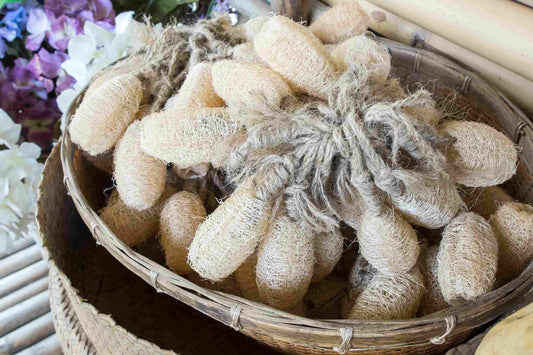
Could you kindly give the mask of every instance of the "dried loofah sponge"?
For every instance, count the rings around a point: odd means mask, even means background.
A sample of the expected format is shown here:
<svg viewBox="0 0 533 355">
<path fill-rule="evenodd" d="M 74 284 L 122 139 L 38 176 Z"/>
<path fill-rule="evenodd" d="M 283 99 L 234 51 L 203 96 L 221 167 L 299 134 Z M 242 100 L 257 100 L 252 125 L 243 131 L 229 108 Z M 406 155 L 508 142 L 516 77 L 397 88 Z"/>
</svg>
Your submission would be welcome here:
<svg viewBox="0 0 533 355">
<path fill-rule="evenodd" d="M 379 215 L 375 215 L 367 211 L 362 217 L 358 232 L 358 239 L 361 253 L 368 262 L 381 273 L 389 275 L 408 272 L 415 264 L 417 260 L 419 252 L 419 248 L 416 233 L 412 227 L 399 214 L 389 209 Z"/>
<path fill-rule="evenodd" d="M 498 245 L 492 229 L 488 222 L 480 216 L 472 212 L 461 212 L 446 226 L 442 233 L 443 237 L 439 247 L 438 257 L 438 278 L 441 291 L 446 302 L 452 305 L 457 305 L 476 298 L 492 290 L 496 274 L 498 258 Z"/>
<path fill-rule="evenodd" d="M 366 31 L 370 23 L 370 19 L 366 13 L 356 1 L 344 1 L 327 10 L 326 12 L 310 25 L 309 30 L 324 43 L 335 43 L 343 41 L 354 36 L 360 35 Z"/>
<path fill-rule="evenodd" d="M 159 232 L 161 245 L 164 252 L 167 265 L 169 269 L 179 274 L 189 274 L 192 270 L 187 263 L 188 248 L 194 237 L 198 227 L 205 219 L 206 215 L 206 211 L 200 198 L 197 194 L 187 191 L 180 191 L 167 200 L 162 210 L 161 214 Z"/>
<path fill-rule="evenodd" d="M 234 47 L 233 50 L 233 59 L 242 61 L 247 62 L 259 62 L 259 58 L 257 56 L 254 49 L 253 42 L 245 42 Z"/>
<path fill-rule="evenodd" d="M 254 251 L 267 230 L 271 212 L 271 203 L 263 201 L 257 198 L 255 192 L 255 186 L 251 178 L 241 183 L 229 198 L 222 203 L 199 227 L 189 249 L 188 262 L 191 267 L 203 277 L 213 281 L 217 281 L 225 278 L 234 272 Z"/>
<path fill-rule="evenodd" d="M 511 202 L 503 205 L 491 216 L 490 223 L 498 242 L 499 249 L 498 260 L 498 277 L 504 280 L 511 278 L 533 257 L 533 207 L 524 203 Z"/>
<path fill-rule="evenodd" d="M 283 310 L 289 310 L 293 308 L 302 300 L 308 289 L 313 273 L 314 258 L 313 241 L 313 235 L 309 230 L 302 228 L 285 215 L 281 214 L 274 221 L 269 231 L 259 247 L 256 270 L 257 284 L 261 298 L 273 307 Z"/>
<path fill-rule="evenodd" d="M 320 41 L 304 27 L 283 16 L 275 16 L 263 25 L 262 30 L 254 37 L 254 49 L 259 58 L 271 68 L 285 78 L 294 92 L 304 92 L 316 97 L 325 99 L 337 77 L 335 66 L 326 50 Z"/>
<path fill-rule="evenodd" d="M 517 165 L 517 153 L 513 142 L 502 133 L 487 125 L 478 122 L 456 121 L 445 121 L 439 128 L 439 134 L 443 136 L 451 136 L 455 141 L 445 147 L 448 164 L 448 172 L 455 182 L 471 187 L 480 187 L 498 185 L 508 180 L 515 174 Z"/>
<path fill-rule="evenodd" d="M 82 149 L 93 155 L 100 154 L 112 148 L 122 135 L 131 122 L 135 119 L 143 93 L 142 82 L 131 74 L 123 74 L 108 81 L 96 89 L 94 93 L 83 100 L 73 116 L 69 126 L 69 131 L 72 141 Z"/>
<path fill-rule="evenodd" d="M 343 237 L 339 230 L 335 229 L 334 231 L 315 234 L 313 239 L 314 245 L 314 252 L 315 260 L 313 276 L 311 280 L 313 283 L 322 281 L 330 274 L 341 258 L 343 250 Z"/>
<path fill-rule="evenodd" d="M 349 39 L 343 42 L 336 47 L 331 54 L 334 62 L 338 70 L 344 72 L 353 64 L 358 63 L 367 69 L 370 83 L 381 85 L 385 84 L 391 69 L 391 58 L 387 49 L 372 39 L 364 35 L 360 35 Z"/>
<path fill-rule="evenodd" d="M 492 216 L 501 205 L 514 201 L 514 199 L 510 196 L 501 188 L 495 186 L 485 187 L 486 188 L 472 189 L 466 192 L 465 199 L 468 209 L 480 215 L 487 220 Z"/>
<path fill-rule="evenodd" d="M 230 153 L 232 141 L 241 125 L 232 120 L 225 108 L 194 108 L 190 109 L 163 111 L 144 118 L 141 122 L 141 147 L 146 153 L 164 161 L 174 163 L 181 168 L 186 168 L 201 163 L 224 160 Z"/>
<path fill-rule="evenodd" d="M 211 63 L 203 62 L 192 67 L 178 92 L 167 101 L 165 105 L 165 110 L 171 110 L 189 108 L 211 107 L 212 108 L 224 106 L 224 100 L 219 97 L 213 87 L 212 72 L 213 64 Z"/>
<path fill-rule="evenodd" d="M 231 107 L 243 107 L 262 112 L 271 107 L 279 107 L 282 99 L 293 94 L 285 80 L 278 74 L 266 66 L 260 63 L 242 62 L 234 60 L 222 60 L 214 64 L 213 69 L 213 85 L 216 92 Z"/>
<path fill-rule="evenodd" d="M 438 263 L 437 256 L 439 248 L 438 245 L 434 245 L 421 252 L 420 264 L 421 271 L 425 279 L 425 285 L 426 291 L 421 302 L 420 308 L 423 315 L 430 314 L 444 309 L 449 307 L 448 303 L 445 301 L 439 286 L 438 275 Z"/>
<path fill-rule="evenodd" d="M 128 128 L 116 146 L 114 154 L 114 160 L 115 168 L 114 175 L 116 186 L 122 200 L 127 206 L 135 209 L 142 210 L 152 207 L 158 200 L 165 186 L 166 171 L 166 167 L 165 163 L 143 152 L 140 145 L 140 122 L 135 120 Z"/>
<path fill-rule="evenodd" d="M 258 16 L 250 19 L 242 25 L 244 36 L 248 42 L 252 42 L 253 41 L 255 36 L 259 33 L 264 24 L 270 19 L 270 16 Z"/>
<path fill-rule="evenodd" d="M 257 253 L 255 253 L 246 259 L 246 261 L 234 272 L 235 276 L 241 295 L 247 299 L 252 301 L 259 302 L 261 301 L 256 281 L 256 275 Z"/>
</svg>

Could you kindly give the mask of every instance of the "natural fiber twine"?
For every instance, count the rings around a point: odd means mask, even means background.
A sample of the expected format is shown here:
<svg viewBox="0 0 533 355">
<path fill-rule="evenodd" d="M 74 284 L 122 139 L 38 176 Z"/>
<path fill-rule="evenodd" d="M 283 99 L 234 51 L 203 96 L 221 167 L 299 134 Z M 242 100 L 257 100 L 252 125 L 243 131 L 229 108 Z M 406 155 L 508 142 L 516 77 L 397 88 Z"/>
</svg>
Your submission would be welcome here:
<svg viewBox="0 0 533 355">
<path fill-rule="evenodd" d="M 141 121 L 141 148 L 148 154 L 164 161 L 174 163 L 181 168 L 185 168 L 202 163 L 211 162 L 221 164 L 230 153 L 232 141 L 239 128 L 239 124 L 231 119 L 225 108 L 194 108 L 190 109 L 170 110 L 152 114 Z"/>
<path fill-rule="evenodd" d="M 398 214 L 392 210 L 387 210 L 381 214 L 377 215 L 367 212 L 362 217 L 357 234 L 361 253 L 368 262 L 381 273 L 389 275 L 408 272 L 415 264 L 417 260 L 419 252 L 419 248 L 416 233 L 412 227 Z"/>
<path fill-rule="evenodd" d="M 334 231 L 315 234 L 313 240 L 315 262 L 313 274 L 311 281 L 314 283 L 322 281 L 330 274 L 341 258 L 343 250 L 343 237 L 339 229 L 335 229 Z"/>
<path fill-rule="evenodd" d="M 513 202 L 515 200 L 502 189 L 496 186 L 490 186 L 490 187 L 471 189 L 467 190 L 464 199 L 468 209 L 480 215 L 488 221 L 500 206 L 509 202 Z"/>
<path fill-rule="evenodd" d="M 128 126 L 134 119 L 143 95 L 143 89 L 141 81 L 131 74 L 123 74 L 108 81 L 100 86 L 94 93 L 83 100 L 73 116 L 69 126 L 69 131 L 72 141 L 82 149 L 93 155 L 100 154 L 112 148 L 122 135 Z"/>
<path fill-rule="evenodd" d="M 344 201 L 344 203 L 338 203 L 333 206 L 336 216 L 339 221 L 342 221 L 355 230 L 359 229 L 359 224 L 366 208 L 364 203 L 358 193 L 355 193 Z"/>
<path fill-rule="evenodd" d="M 304 27 L 283 16 L 274 16 L 265 23 L 254 39 L 254 49 L 259 58 L 271 68 L 285 78 L 295 92 L 304 92 L 322 99 L 326 99 L 329 91 L 337 77 L 335 66 L 326 50 L 320 41 Z"/>
<path fill-rule="evenodd" d="M 166 202 L 161 212 L 159 232 L 160 240 L 168 268 L 178 274 L 186 274 L 193 271 L 187 263 L 188 248 L 193 239 L 198 227 L 205 219 L 206 215 L 206 211 L 199 196 L 193 192 L 187 191 L 180 191 L 169 198 Z"/>
<path fill-rule="evenodd" d="M 352 63 L 357 63 L 365 67 L 368 72 L 369 80 L 370 84 L 375 85 L 383 85 L 386 81 L 389 75 L 391 68 L 391 58 L 387 49 L 383 46 L 365 35 L 361 35 L 348 39 L 335 47 L 331 55 L 338 70 L 344 72 Z"/>
<path fill-rule="evenodd" d="M 433 245 L 428 248 L 422 248 L 420 259 L 420 268 L 425 280 L 425 292 L 420 305 L 420 310 L 423 316 L 425 315 L 433 313 L 449 307 L 448 303 L 444 299 L 439 285 L 438 276 L 438 262 L 437 257 L 439 246 L 437 245 Z"/>
<path fill-rule="evenodd" d="M 173 111 L 177 109 L 210 107 L 211 108 L 220 107 L 224 106 L 224 101 L 218 96 L 213 87 L 212 69 L 213 65 L 210 63 L 202 62 L 191 68 L 181 87 L 178 92 L 167 101 L 165 105 L 165 110 Z"/>
<path fill-rule="evenodd" d="M 254 182 L 250 179 L 240 184 L 229 198 L 222 203 L 200 226 L 197 231 L 194 239 L 190 246 L 188 258 L 189 265 L 204 278 L 214 281 L 222 280 L 234 272 L 255 250 L 267 230 L 271 211 L 271 204 L 256 197 Z"/>
<path fill-rule="evenodd" d="M 140 122 L 135 120 L 128 128 L 116 146 L 114 154 L 114 162 L 115 168 L 114 175 L 116 186 L 122 200 L 127 206 L 135 209 L 142 210 L 152 207 L 158 200 L 165 186 L 166 172 L 166 166 L 163 161 L 156 159 L 142 151 L 140 141 L 141 137 L 140 130 Z"/>
<path fill-rule="evenodd" d="M 256 54 L 254 49 L 253 42 L 246 42 L 241 44 L 234 47 L 233 52 L 233 59 L 246 62 L 259 62 L 259 59 Z"/>
<path fill-rule="evenodd" d="M 306 293 L 313 275 L 314 262 L 313 235 L 309 230 L 301 227 L 281 212 L 274 220 L 270 229 L 261 243 L 258 252 L 256 269 L 257 285 L 261 299 L 273 307 L 283 310 L 291 310 L 301 301 Z"/>
<path fill-rule="evenodd" d="M 482 123 L 462 121 L 445 121 L 439 128 L 439 133 L 444 136 L 449 135 L 454 141 L 445 147 L 448 164 L 447 170 L 454 181 L 469 187 L 481 187 L 498 185 L 508 180 L 516 173 L 517 161 L 517 151 L 512 141 L 502 133 L 489 126 Z"/>
<path fill-rule="evenodd" d="M 256 16 L 258 17 L 253 17 L 243 24 L 242 27 L 244 34 L 244 36 L 248 42 L 252 42 L 253 41 L 255 36 L 260 32 L 263 26 L 270 18 L 270 16 Z"/>
<path fill-rule="evenodd" d="M 327 10 L 326 12 L 311 24 L 309 28 L 312 33 L 316 36 L 324 43 L 337 43 L 347 39 L 361 34 L 365 32 L 369 26 L 370 20 L 366 13 L 356 1 L 344 1 Z"/>
<path fill-rule="evenodd" d="M 503 204 L 492 216 L 489 222 L 493 229 L 498 242 L 498 279 L 507 280 L 513 277 L 533 256 L 533 207 L 526 204 L 515 202 Z"/>
<path fill-rule="evenodd" d="M 461 212 L 444 228 L 438 254 L 438 278 L 441 291 L 446 302 L 453 306 L 476 298 L 492 290 L 496 274 L 498 259 L 498 245 L 492 229 L 488 222 L 480 216 L 472 212 Z"/>
<path fill-rule="evenodd" d="M 256 275 L 257 253 L 254 253 L 246 259 L 246 260 L 235 272 L 235 278 L 241 294 L 244 297 L 249 300 L 259 302 L 261 301 L 256 281 Z"/>
<path fill-rule="evenodd" d="M 262 112 L 266 110 L 265 103 L 271 107 L 279 107 L 283 98 L 291 96 L 292 92 L 285 80 L 278 74 L 266 66 L 260 63 L 242 62 L 234 60 L 223 60 L 215 63 L 213 67 L 213 85 L 216 92 L 226 103 L 231 108 L 240 108 Z"/>
</svg>

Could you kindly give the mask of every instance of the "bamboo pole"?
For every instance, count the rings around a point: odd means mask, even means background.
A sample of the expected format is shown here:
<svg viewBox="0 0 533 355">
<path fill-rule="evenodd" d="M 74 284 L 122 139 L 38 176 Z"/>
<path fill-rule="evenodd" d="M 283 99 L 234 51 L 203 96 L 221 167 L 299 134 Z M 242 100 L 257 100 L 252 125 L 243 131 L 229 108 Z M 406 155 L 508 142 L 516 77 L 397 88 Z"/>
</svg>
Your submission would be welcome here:
<svg viewBox="0 0 533 355">
<path fill-rule="evenodd" d="M 41 260 L 25 268 L 15 272 L 1 279 L 0 280 L 0 297 L 4 297 L 6 295 L 30 283 L 47 275 L 48 273 L 48 266 L 46 260 Z"/>
<path fill-rule="evenodd" d="M 298 22 L 306 22 L 308 18 L 308 12 L 309 4 L 308 0 L 271 0 L 271 8 L 272 12 L 286 16 Z"/>
<path fill-rule="evenodd" d="M 15 330 L 1 338 L 0 339 L 0 354 L 13 354 L 24 349 L 49 336 L 54 333 L 53 318 L 52 314 L 49 312 Z"/>
<path fill-rule="evenodd" d="M 39 245 L 34 244 L 26 248 L 11 255 L 0 260 L 0 278 L 4 277 L 29 265 L 41 259 L 42 258 Z"/>
<path fill-rule="evenodd" d="M 45 291 L 24 301 L 0 313 L 0 337 L 50 311 L 49 296 L 49 291 Z"/>
<path fill-rule="evenodd" d="M 16 240 L 12 243 L 14 244 L 12 249 L 8 251 L 0 252 L 0 260 L 5 257 L 6 257 L 23 249 L 33 244 L 36 244 L 34 240 L 30 238 L 21 238 Z"/>
<path fill-rule="evenodd" d="M 14 292 L 9 294 L 2 298 L 0 298 L 0 312 L 1 312 L 17 304 L 46 290 L 47 290 L 48 286 L 49 278 L 46 276 L 33 282 L 26 286 L 19 289 Z"/>
<path fill-rule="evenodd" d="M 15 354 L 16 355 L 36 355 L 34 354 L 43 355 L 62 355 L 61 346 L 59 340 L 56 334 L 52 334 L 46 338 Z"/>
</svg>

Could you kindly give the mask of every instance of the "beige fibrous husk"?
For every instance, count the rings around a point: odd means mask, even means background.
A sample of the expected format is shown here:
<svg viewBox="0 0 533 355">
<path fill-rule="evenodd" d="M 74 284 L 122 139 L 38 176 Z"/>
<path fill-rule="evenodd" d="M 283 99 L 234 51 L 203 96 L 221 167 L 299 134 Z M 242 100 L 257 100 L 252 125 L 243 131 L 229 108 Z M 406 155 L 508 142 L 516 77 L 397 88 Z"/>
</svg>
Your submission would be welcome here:
<svg viewBox="0 0 533 355">
<path fill-rule="evenodd" d="M 324 47 L 326 50 L 328 54 L 329 52 L 330 56 L 336 48 L 337 46 L 337 44 L 325 44 Z"/>
<path fill-rule="evenodd" d="M 254 49 L 253 42 L 245 42 L 234 47 L 233 50 L 233 59 L 242 61 L 247 62 L 259 62 L 259 58 L 257 56 Z"/>
<path fill-rule="evenodd" d="M 326 98 L 337 77 L 335 66 L 322 43 L 304 27 L 283 16 L 274 16 L 265 23 L 254 39 L 254 49 L 259 58 L 272 69 L 284 78 L 295 92 L 304 92 L 319 98 Z"/>
<path fill-rule="evenodd" d="M 387 49 L 379 43 L 365 35 L 361 35 L 349 39 L 343 42 L 336 47 L 331 54 L 337 69 L 344 72 L 347 68 L 355 63 L 362 65 L 367 69 L 370 83 L 372 84 L 383 85 L 386 81 L 389 75 L 391 68 L 391 58 Z"/>
<path fill-rule="evenodd" d="M 187 263 L 188 248 L 194 237 L 198 227 L 205 219 L 206 215 L 206 211 L 199 196 L 193 192 L 187 191 L 180 191 L 169 198 L 166 202 L 161 212 L 159 232 L 161 245 L 164 252 L 167 265 L 169 269 L 179 274 L 189 274 L 192 270 Z"/>
<path fill-rule="evenodd" d="M 258 17 L 253 17 L 243 24 L 242 27 L 244 34 L 245 39 L 249 42 L 253 41 L 255 36 L 260 32 L 263 26 L 270 18 L 270 16 L 256 16 Z"/>
<path fill-rule="evenodd" d="M 515 275 L 533 256 L 533 207 L 526 204 L 515 202 L 511 202 L 500 206 L 492 216 L 489 222 L 493 229 L 498 242 L 499 249 L 498 260 L 498 279 L 507 280 Z"/>
<path fill-rule="evenodd" d="M 442 123 L 439 128 L 439 134 L 443 136 L 449 136 L 453 137 L 453 142 L 444 147 L 448 163 L 448 172 L 454 181 L 469 187 L 481 187 L 498 185 L 508 180 L 515 174 L 517 165 L 517 151 L 512 141 L 502 133 L 483 123 L 451 120 Z"/>
<path fill-rule="evenodd" d="M 330 274 L 341 258 L 343 250 L 343 237 L 339 229 L 335 229 L 330 232 L 324 232 L 315 234 L 313 240 L 314 253 L 315 261 L 313 274 L 311 282 L 315 283 L 323 280 Z"/>
<path fill-rule="evenodd" d="M 110 150 L 120 138 L 129 125 L 134 120 L 143 96 L 142 82 L 132 74 L 123 74 L 106 82 L 96 89 L 94 93 L 82 101 L 72 118 L 69 127 L 69 131 L 72 141 L 82 149 L 94 156 Z"/>
<path fill-rule="evenodd" d="M 242 107 L 261 112 L 265 110 L 265 105 L 272 107 L 279 107 L 283 98 L 292 95 L 292 92 L 285 80 L 278 74 L 266 66 L 260 63 L 242 62 L 234 60 L 223 60 L 213 64 L 213 85 L 216 92 L 226 103 L 230 107 L 237 108 Z"/>
<path fill-rule="evenodd" d="M 342 221 L 355 230 L 359 229 L 359 224 L 364 213 L 366 208 L 364 203 L 360 197 L 356 192 L 354 195 L 346 199 L 345 203 L 334 206 L 335 214 L 340 221 Z"/>
<path fill-rule="evenodd" d="M 176 175 L 182 179 L 188 179 L 204 177 L 208 172 L 211 167 L 211 163 L 199 163 L 186 168 L 181 168 L 176 165 L 172 165 L 171 169 Z"/>
<path fill-rule="evenodd" d="M 259 292 L 256 281 L 256 275 L 257 253 L 254 253 L 246 259 L 246 261 L 234 272 L 235 276 L 241 295 L 247 299 L 253 301 L 260 302 L 261 298 Z"/>
<path fill-rule="evenodd" d="M 464 199 L 468 209 L 480 215 L 488 221 L 500 206 L 509 202 L 513 202 L 515 200 L 505 192 L 502 188 L 495 186 L 488 186 L 490 187 L 471 189 L 467 190 Z"/>
<path fill-rule="evenodd" d="M 338 43 L 354 36 L 360 35 L 366 31 L 370 23 L 370 19 L 366 13 L 361 7 L 357 1 L 344 1 L 327 10 L 326 12 L 311 24 L 309 28 L 312 33 L 316 36 L 324 43 Z"/>
<path fill-rule="evenodd" d="M 406 220 L 416 225 L 431 229 L 439 228 L 448 224 L 464 204 L 458 192 L 456 187 L 447 174 L 442 173 L 438 180 L 415 181 L 406 185 L 406 192 L 398 196 L 391 196 L 391 201 L 394 207 L 401 211 Z"/>
<path fill-rule="evenodd" d="M 357 234 L 361 253 L 368 262 L 381 273 L 389 275 L 408 272 L 415 264 L 417 260 L 419 252 L 419 248 L 416 233 L 412 227 L 397 213 L 391 209 L 387 209 L 382 213 L 377 215 L 367 211 L 363 216 Z"/>
<path fill-rule="evenodd" d="M 448 303 L 445 301 L 439 286 L 438 275 L 438 262 L 437 257 L 439 246 L 437 245 L 433 245 L 428 248 L 423 248 L 420 257 L 420 268 L 425 280 L 425 286 L 426 292 L 425 292 L 420 305 L 420 310 L 423 315 L 430 314 L 444 309 L 449 307 Z"/>
<path fill-rule="evenodd" d="M 140 122 L 135 120 L 128 128 L 116 146 L 114 154 L 114 166 L 115 164 L 114 176 L 117 189 L 123 202 L 128 206 L 139 210 L 143 210 L 152 207 L 158 200 L 165 186 L 166 170 L 166 166 L 164 162 L 153 157 L 143 152 L 141 148 L 140 139 Z"/>
<path fill-rule="evenodd" d="M 211 63 L 202 62 L 192 67 L 178 92 L 167 101 L 165 105 L 165 109 L 170 111 L 178 109 L 193 108 L 200 108 L 204 107 L 213 108 L 225 106 L 224 100 L 218 96 L 213 87 L 213 79 L 212 74 L 213 64 Z"/>
<path fill-rule="evenodd" d="M 476 298 L 492 290 L 496 274 L 498 259 L 498 246 L 496 238 L 492 229 L 488 222 L 480 216 L 472 212 L 461 212 L 444 228 L 438 254 L 438 278 L 441 292 L 446 302 L 452 305 L 457 305 Z"/>
<path fill-rule="evenodd" d="M 271 203 L 257 198 L 253 179 L 248 179 L 239 185 L 230 197 L 221 204 L 199 227 L 189 249 L 188 262 L 191 267 L 203 277 L 213 281 L 217 281 L 225 278 L 234 272 L 255 250 L 267 230 L 271 214 Z"/>
<path fill-rule="evenodd" d="M 348 318 L 350 312 L 356 299 L 370 282 L 373 276 L 377 274 L 377 270 L 371 266 L 369 262 L 360 254 L 357 254 L 348 274 L 347 285 L 347 295 L 343 299 L 341 305 L 342 318 Z"/>
<path fill-rule="evenodd" d="M 191 109 L 171 110 L 152 114 L 141 121 L 141 148 L 148 154 L 164 161 L 174 163 L 181 168 L 186 168 L 201 163 L 222 161 L 230 154 L 232 140 L 241 126 L 231 118 L 225 108 L 195 108 Z"/>
<path fill-rule="evenodd" d="M 276 308 L 283 310 L 293 309 L 303 298 L 307 291 L 313 274 L 314 259 L 313 240 L 313 233 L 306 229 L 301 227 L 284 214 L 280 214 L 276 218 L 259 247 L 256 269 L 257 285 L 261 299 Z"/>
</svg>

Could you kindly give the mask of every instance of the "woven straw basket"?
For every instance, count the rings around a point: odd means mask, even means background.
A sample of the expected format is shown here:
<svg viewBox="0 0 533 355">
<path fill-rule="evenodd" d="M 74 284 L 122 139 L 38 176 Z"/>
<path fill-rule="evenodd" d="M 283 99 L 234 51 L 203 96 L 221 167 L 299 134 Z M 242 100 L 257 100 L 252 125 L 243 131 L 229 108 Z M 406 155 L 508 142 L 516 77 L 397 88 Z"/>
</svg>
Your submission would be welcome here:
<svg viewBox="0 0 533 355">
<path fill-rule="evenodd" d="M 314 320 L 296 316 L 235 296 L 202 288 L 175 274 L 161 265 L 132 250 L 119 240 L 101 220 L 96 212 L 103 204 L 102 189 L 110 186 L 109 177 L 104 177 L 87 163 L 82 154 L 65 134 L 61 148 L 61 159 L 65 176 L 65 183 L 74 200 L 75 205 L 97 242 L 104 246 L 115 258 L 157 290 L 165 293 L 195 308 L 201 312 L 259 341 L 288 353 L 309 354 L 331 354 L 342 353 L 365 354 L 423 354 L 441 352 L 464 341 L 480 328 L 500 315 L 533 285 L 533 263 L 529 264 L 515 280 L 473 302 L 416 319 L 395 321 Z M 502 130 L 519 146 L 520 162 L 517 174 L 508 184 L 507 189 L 520 201 L 531 203 L 533 199 L 532 177 L 533 167 L 533 124 L 514 105 L 475 74 L 438 55 L 385 40 L 384 44 L 388 47 L 393 57 L 394 75 L 400 78 L 405 85 L 412 86 L 419 82 L 434 93 L 453 88 L 474 101 L 477 109 L 497 118 L 497 122 L 488 122 Z M 71 114 L 80 102 L 79 97 L 71 109 Z"/>
</svg>

